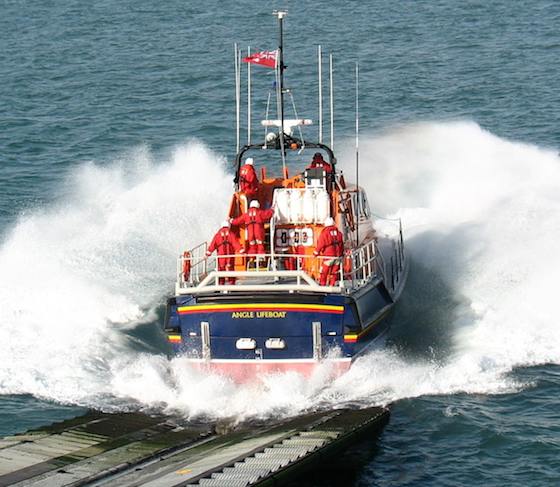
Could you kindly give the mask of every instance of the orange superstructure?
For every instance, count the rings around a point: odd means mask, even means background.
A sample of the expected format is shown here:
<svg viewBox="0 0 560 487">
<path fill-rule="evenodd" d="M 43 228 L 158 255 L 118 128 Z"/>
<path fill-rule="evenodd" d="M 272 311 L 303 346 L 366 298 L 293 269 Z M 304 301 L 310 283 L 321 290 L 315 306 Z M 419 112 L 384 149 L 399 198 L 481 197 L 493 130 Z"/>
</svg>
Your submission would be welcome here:
<svg viewBox="0 0 560 487">
<path fill-rule="evenodd" d="M 319 237 L 324 227 L 324 219 L 329 216 L 333 218 L 337 227 L 344 233 L 347 248 L 365 243 L 375 237 L 372 224 L 369 220 L 369 210 L 365 196 L 361 188 L 347 187 L 342 175 L 326 171 L 321 168 L 310 168 L 290 178 L 286 169 L 283 177 L 267 177 L 266 167 L 261 165 L 261 179 L 258 192 L 261 208 L 274 208 L 274 222 L 265 224 L 265 249 L 267 254 L 274 253 L 280 267 L 286 270 L 302 269 L 318 280 L 321 266 L 317 259 L 312 258 Z M 240 189 L 233 194 L 229 209 L 228 218 L 235 220 L 247 212 L 252 197 Z M 360 241 L 356 242 L 356 206 L 359 197 L 361 201 L 361 211 L 364 221 L 360 223 Z M 234 229 L 242 246 L 248 249 L 247 233 L 245 228 L 241 226 Z M 239 255 L 235 260 L 235 270 L 242 271 L 247 269 L 248 257 Z"/>
</svg>

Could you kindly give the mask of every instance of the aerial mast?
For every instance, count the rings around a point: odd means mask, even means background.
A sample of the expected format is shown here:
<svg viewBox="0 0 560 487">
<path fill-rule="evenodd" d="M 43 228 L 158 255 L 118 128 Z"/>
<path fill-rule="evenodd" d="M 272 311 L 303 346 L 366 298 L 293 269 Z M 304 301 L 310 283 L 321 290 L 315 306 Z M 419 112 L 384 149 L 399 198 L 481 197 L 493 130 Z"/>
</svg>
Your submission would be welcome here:
<svg viewBox="0 0 560 487">
<path fill-rule="evenodd" d="M 240 148 L 240 102 L 241 98 L 240 91 L 240 74 L 241 68 L 240 53 L 237 42 L 234 45 L 234 52 L 235 74 L 235 93 L 236 115 L 236 153 L 238 153 Z"/>
<path fill-rule="evenodd" d="M 320 44 L 318 47 L 318 82 L 319 114 L 318 116 L 319 120 L 319 143 L 323 143 L 323 121 L 322 88 L 322 48 Z"/>
<path fill-rule="evenodd" d="M 252 110 L 251 101 L 251 64 L 247 62 L 247 144 L 250 145 L 251 143 L 251 108 Z M 250 57 L 251 55 L 251 49 L 248 45 L 247 52 L 247 56 Z"/>
<path fill-rule="evenodd" d="M 357 61 L 355 67 L 355 145 L 356 155 L 355 157 L 356 183 L 356 245 L 359 246 L 359 229 L 360 213 L 361 195 L 359 185 L 359 66 Z"/>
<path fill-rule="evenodd" d="M 331 150 L 334 150 L 334 99 L 333 94 L 334 90 L 333 71 L 333 58 L 332 53 L 329 53 L 329 85 L 330 107 L 330 144 Z"/>
<path fill-rule="evenodd" d="M 287 11 L 273 11 L 273 15 L 277 16 L 279 23 L 279 40 L 277 68 L 278 70 L 278 97 L 279 101 L 278 105 L 280 122 L 280 128 L 279 132 L 283 169 L 284 169 L 283 173 L 286 174 L 285 150 L 284 131 L 284 84 L 283 75 L 285 67 L 283 60 L 283 18 L 287 15 Z"/>
</svg>

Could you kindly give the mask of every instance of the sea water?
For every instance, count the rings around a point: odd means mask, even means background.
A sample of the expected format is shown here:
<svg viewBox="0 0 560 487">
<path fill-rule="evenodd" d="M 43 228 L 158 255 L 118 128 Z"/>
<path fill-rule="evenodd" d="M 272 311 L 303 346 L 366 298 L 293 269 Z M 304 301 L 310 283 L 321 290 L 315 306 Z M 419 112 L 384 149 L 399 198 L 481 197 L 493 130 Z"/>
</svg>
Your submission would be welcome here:
<svg viewBox="0 0 560 487">
<path fill-rule="evenodd" d="M 216 2 L 18 2 L 5 0 L 1 3 L 0 37 L 0 434 L 10 434 L 79 414 L 91 407 L 109 411 L 136 410 L 177 414 L 189 418 L 234 416 L 240 420 L 294 415 L 318 408 L 392 404 L 392 419 L 377 443 L 350 453 L 359 461 L 337 475 L 305 480 L 310 485 L 555 485 L 560 479 L 560 416 L 556 410 L 560 383 L 560 339 L 556 284 L 560 261 L 560 168 L 559 145 L 560 71 L 558 67 L 560 3 L 548 1 L 438 2 L 273 2 L 268 6 L 249 0 L 226 6 Z M 402 218 L 411 266 L 408 285 L 397 307 L 387 347 L 358 360 L 349 373 L 329 384 L 321 370 L 308 381 L 294 374 L 269 377 L 261 383 L 238 386 L 221 377 L 190 372 L 181 358 L 167 360 L 165 338 L 159 329 L 163 303 L 173 288 L 177 253 L 210 237 L 224 216 L 232 186 L 232 162 L 235 150 L 235 101 L 232 52 L 234 40 L 254 50 L 275 48 L 278 30 L 271 9 L 286 7 L 289 13 L 285 21 L 286 79 L 293 92 L 299 115 L 318 120 L 316 44 L 335 54 L 335 149 L 344 172 L 354 175 L 354 62 L 360 63 L 360 179 L 376 215 Z M 265 68 L 253 68 L 253 119 L 264 118 L 266 93 L 274 80 Z M 304 133 L 309 140 L 317 137 L 316 125 Z M 253 141 L 265 135 L 255 123 Z"/>
</svg>

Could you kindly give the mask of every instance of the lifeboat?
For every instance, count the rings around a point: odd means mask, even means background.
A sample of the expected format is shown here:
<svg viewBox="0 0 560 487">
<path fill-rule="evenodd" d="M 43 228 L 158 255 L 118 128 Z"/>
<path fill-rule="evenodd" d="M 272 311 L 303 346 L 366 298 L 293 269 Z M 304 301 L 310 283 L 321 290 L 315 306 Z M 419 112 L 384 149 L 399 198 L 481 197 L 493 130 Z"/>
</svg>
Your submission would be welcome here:
<svg viewBox="0 0 560 487">
<path fill-rule="evenodd" d="M 218 258 L 229 258 L 235 264 L 228 270 L 219 270 L 217 255 L 208 255 L 206 241 L 179 256 L 175 294 L 168 299 L 164 329 L 174 354 L 181 355 L 194 367 L 220 373 L 239 381 L 249 380 L 259 375 L 292 371 L 311 376 L 320 364 L 335 376 L 346 371 L 357 358 L 383 342 L 390 324 L 389 317 L 405 286 L 408 264 L 401 221 L 383 222 L 383 232 L 377 229 L 363 187 L 346 182 L 331 145 L 324 143 L 321 135 L 314 141 L 302 136 L 311 120 L 285 117 L 283 97 L 289 92 L 283 88 L 284 71 L 282 37 L 278 49 L 246 57 L 245 61 L 276 69 L 278 79 L 276 97 L 281 101 L 278 119 L 266 119 L 262 123 L 266 130 L 265 139 L 239 148 L 234 160 L 235 190 L 224 216 L 231 222 L 248 211 L 250 199 L 257 199 L 262 209 L 273 209 L 271 219 L 263 223 L 265 235 L 265 253 L 249 254 L 248 230 L 243 224 L 231 227 L 246 252 Z M 255 162 L 255 168 L 260 176 L 256 195 L 245 195 L 239 186 L 239 171 L 250 156 Z M 343 243 L 336 252 L 317 253 L 320 236 L 330 218 Z M 320 280 L 325 268 L 332 273 L 327 283 Z M 276 12 L 282 34 L 282 22 L 285 12 Z"/>
</svg>

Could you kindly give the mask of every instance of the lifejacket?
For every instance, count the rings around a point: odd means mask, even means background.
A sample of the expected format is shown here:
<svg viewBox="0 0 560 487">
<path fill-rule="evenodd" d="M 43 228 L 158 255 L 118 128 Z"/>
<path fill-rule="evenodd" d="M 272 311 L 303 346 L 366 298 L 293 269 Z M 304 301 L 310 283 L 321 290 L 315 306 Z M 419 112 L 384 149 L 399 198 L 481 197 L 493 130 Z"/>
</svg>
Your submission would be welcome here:
<svg viewBox="0 0 560 487">
<path fill-rule="evenodd" d="M 219 231 L 219 235 L 221 238 L 221 240 L 216 242 L 216 250 L 219 255 L 230 255 L 236 252 L 229 239 L 230 231 L 229 229 L 223 229 Z M 219 252 L 222 248 L 224 252 Z"/>
<path fill-rule="evenodd" d="M 233 220 L 232 225 L 236 226 L 241 224 L 245 225 L 247 233 L 247 239 L 249 243 L 258 241 L 259 244 L 262 244 L 265 234 L 264 224 L 273 217 L 273 210 L 271 209 L 264 210 L 256 208 L 250 208 L 247 212 Z"/>
<path fill-rule="evenodd" d="M 256 229 L 254 225 L 261 224 L 258 210 L 255 208 L 250 208 L 247 213 L 249 222 L 248 221 L 247 228 L 248 234 L 252 239 L 251 243 L 262 243 L 256 236 Z"/>
<path fill-rule="evenodd" d="M 342 256 L 344 249 L 343 234 L 337 228 L 333 226 L 334 227 L 328 227 L 323 231 L 327 231 L 327 244 L 323 247 L 322 251 L 323 255 Z M 333 254 L 330 254 L 329 248 L 333 250 Z"/>
<path fill-rule="evenodd" d="M 212 240 L 208 248 L 207 255 L 211 254 L 212 252 L 217 251 L 218 256 L 223 255 L 228 255 L 232 256 L 240 250 L 240 246 L 235 236 L 228 227 L 222 227 L 217 231 Z"/>
</svg>

